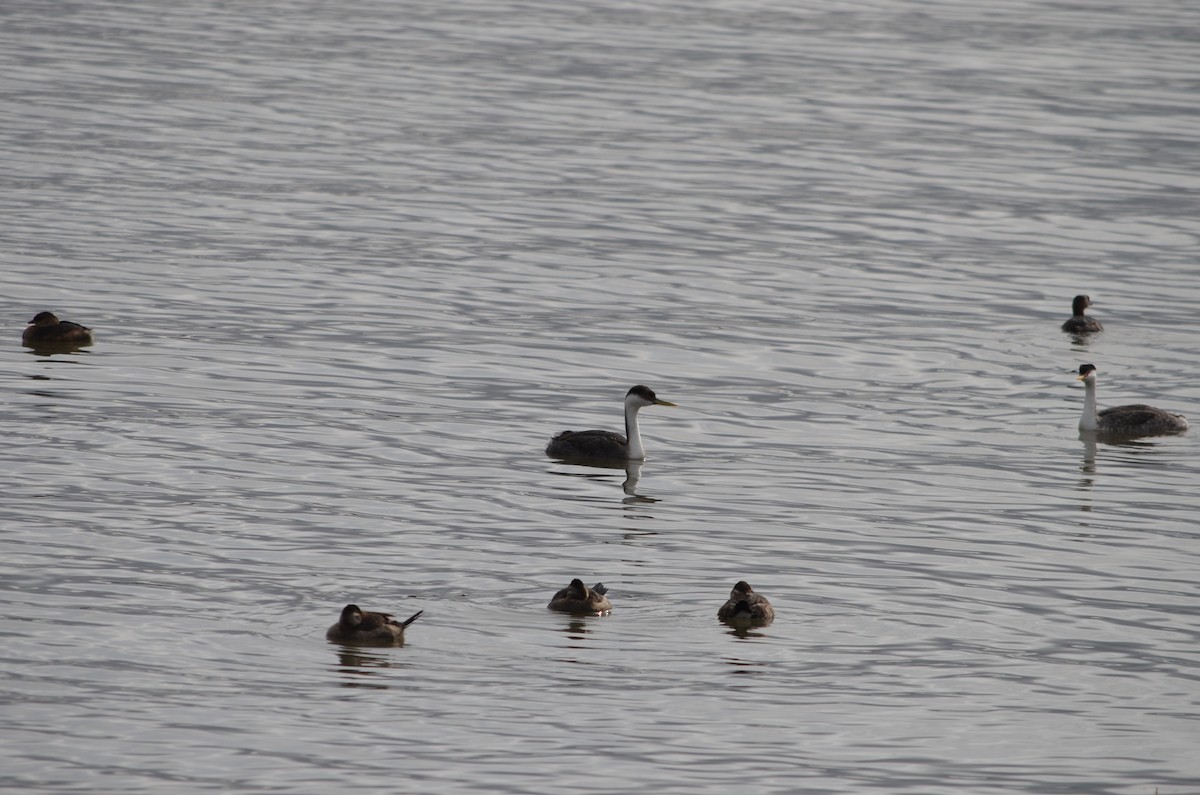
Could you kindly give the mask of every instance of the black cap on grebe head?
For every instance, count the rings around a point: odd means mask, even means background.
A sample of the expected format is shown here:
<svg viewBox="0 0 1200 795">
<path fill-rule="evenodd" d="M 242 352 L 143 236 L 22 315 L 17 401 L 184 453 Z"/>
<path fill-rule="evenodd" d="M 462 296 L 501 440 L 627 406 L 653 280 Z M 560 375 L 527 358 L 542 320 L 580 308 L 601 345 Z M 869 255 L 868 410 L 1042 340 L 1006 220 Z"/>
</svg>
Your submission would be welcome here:
<svg viewBox="0 0 1200 795">
<path fill-rule="evenodd" d="M 1078 295 L 1073 298 L 1072 309 L 1074 315 L 1080 315 L 1084 314 L 1084 310 L 1091 305 L 1090 297 L 1086 295 Z"/>
<path fill-rule="evenodd" d="M 626 401 L 633 397 L 641 401 L 643 405 L 652 405 L 675 406 L 676 404 L 663 400 L 659 399 L 652 389 L 644 385 L 635 385 L 627 392 Z"/>
</svg>

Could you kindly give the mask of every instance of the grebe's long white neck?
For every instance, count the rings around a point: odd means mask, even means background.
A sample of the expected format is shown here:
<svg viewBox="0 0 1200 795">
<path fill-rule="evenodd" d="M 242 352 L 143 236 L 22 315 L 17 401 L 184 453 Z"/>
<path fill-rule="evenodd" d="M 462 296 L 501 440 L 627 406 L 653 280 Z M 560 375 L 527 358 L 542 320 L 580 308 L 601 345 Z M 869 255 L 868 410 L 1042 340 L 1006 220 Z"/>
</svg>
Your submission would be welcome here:
<svg viewBox="0 0 1200 795">
<path fill-rule="evenodd" d="M 1096 431 L 1099 425 L 1096 396 L 1096 376 L 1094 370 L 1083 378 L 1085 389 L 1085 398 L 1083 410 L 1078 426 L 1080 431 Z"/>
<path fill-rule="evenodd" d="M 625 405 L 625 434 L 627 441 L 627 458 L 635 460 L 645 460 L 645 453 L 638 421 L 638 412 L 645 403 L 635 395 L 626 396 Z"/>
</svg>

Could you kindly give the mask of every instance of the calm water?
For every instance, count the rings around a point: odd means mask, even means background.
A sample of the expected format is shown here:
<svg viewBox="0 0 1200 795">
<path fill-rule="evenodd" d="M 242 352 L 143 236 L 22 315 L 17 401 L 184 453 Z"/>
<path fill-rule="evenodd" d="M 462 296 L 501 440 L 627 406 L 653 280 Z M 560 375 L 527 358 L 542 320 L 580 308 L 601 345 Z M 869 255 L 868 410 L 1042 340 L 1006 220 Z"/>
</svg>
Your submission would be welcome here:
<svg viewBox="0 0 1200 795">
<path fill-rule="evenodd" d="M 11 0 L 0 8 L 0 266 L 4 328 L 0 425 L 1 787 L 21 792 L 806 793 L 1194 793 L 1200 790 L 1198 433 L 1113 446 L 1079 439 L 1077 364 L 1098 364 L 1101 405 L 1146 401 L 1200 418 L 1200 114 L 1200 7 L 1193 3 L 707 2 L 52 3 Z M 557 429 L 620 426 L 620 398 L 636 382 L 681 405 L 642 412 L 649 461 L 637 473 L 553 463 L 540 451 Z M 422 616 L 404 648 L 350 650 L 322 637 L 346 602 Z M 75 354 L 39 356 L 17 345 L 24 321 L 43 308 L 95 327 L 98 344 Z M 774 601 L 773 626 L 741 637 L 714 621 L 717 608 L 740 577 Z M 551 593 L 575 576 L 609 585 L 613 615 L 577 621 L 544 610 Z M 1107 331 L 1082 341 L 1057 330 L 1075 293 L 1089 292 Z"/>
</svg>

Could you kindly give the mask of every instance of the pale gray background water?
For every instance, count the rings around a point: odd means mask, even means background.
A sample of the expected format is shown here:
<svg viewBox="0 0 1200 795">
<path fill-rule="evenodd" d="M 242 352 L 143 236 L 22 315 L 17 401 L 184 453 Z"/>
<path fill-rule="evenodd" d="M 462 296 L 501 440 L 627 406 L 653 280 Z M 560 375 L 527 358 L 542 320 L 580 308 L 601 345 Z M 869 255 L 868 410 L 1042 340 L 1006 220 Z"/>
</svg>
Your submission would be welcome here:
<svg viewBox="0 0 1200 795">
<path fill-rule="evenodd" d="M 18 792 L 807 793 L 1192 793 L 1200 791 L 1197 434 L 1090 448 L 1074 431 L 1083 396 L 1070 371 L 1086 360 L 1101 368 L 1100 404 L 1147 401 L 1200 418 L 1200 147 L 1200 5 L 1179 2 L 687 2 L 5 2 L 0 8 L 0 281 L 2 292 L 0 786 Z M 642 413 L 650 461 L 625 490 L 625 472 L 551 463 L 540 450 L 556 429 L 619 426 L 622 393 L 642 381 L 681 406 Z M 369 608 L 425 612 L 404 648 L 347 653 L 322 635 L 349 600 Z M 98 344 L 75 355 L 38 356 L 17 345 L 24 322 L 44 308 L 95 327 Z M 779 620 L 744 639 L 715 622 L 716 609 L 739 577 L 773 599 Z M 577 622 L 544 610 L 551 593 L 574 576 L 609 584 L 613 615 Z M 1089 292 L 1107 331 L 1084 343 L 1058 331 L 1074 293 Z"/>
</svg>

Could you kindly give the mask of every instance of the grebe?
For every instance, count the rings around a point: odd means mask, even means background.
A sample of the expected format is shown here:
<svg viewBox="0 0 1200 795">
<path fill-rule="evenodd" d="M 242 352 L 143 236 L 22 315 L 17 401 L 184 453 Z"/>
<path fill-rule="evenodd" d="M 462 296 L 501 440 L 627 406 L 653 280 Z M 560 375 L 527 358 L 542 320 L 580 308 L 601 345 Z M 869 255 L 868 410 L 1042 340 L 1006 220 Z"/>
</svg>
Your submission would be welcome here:
<svg viewBox="0 0 1200 795">
<path fill-rule="evenodd" d="M 677 405 L 658 398 L 651 389 L 643 385 L 636 385 L 629 390 L 624 401 L 625 424 L 626 436 L 605 430 L 563 431 L 552 438 L 545 451 L 548 456 L 561 459 L 578 459 L 641 460 L 646 458 L 638 423 L 638 412 L 642 407 L 654 405 L 671 406 Z"/>
<path fill-rule="evenodd" d="M 1085 314 L 1084 310 L 1091 305 L 1090 297 L 1086 295 L 1076 295 L 1072 303 L 1072 317 L 1063 323 L 1062 327 L 1063 331 L 1077 334 L 1084 333 L 1098 332 L 1103 330 L 1102 324 L 1095 318 Z"/>
<path fill-rule="evenodd" d="M 30 347 L 41 344 L 54 343 L 75 343 L 80 344 L 91 343 L 93 339 L 92 330 L 77 323 L 61 320 L 53 312 L 44 311 L 35 315 L 24 330 L 22 336 L 22 344 Z"/>
<path fill-rule="evenodd" d="M 1081 364 L 1077 379 L 1085 383 L 1085 398 L 1083 411 L 1078 427 L 1082 431 L 1139 436 L 1163 435 L 1186 431 L 1189 425 L 1185 417 L 1151 406 L 1138 404 L 1113 407 L 1097 412 L 1096 401 L 1096 386 L 1097 370 L 1093 364 Z"/>
</svg>

